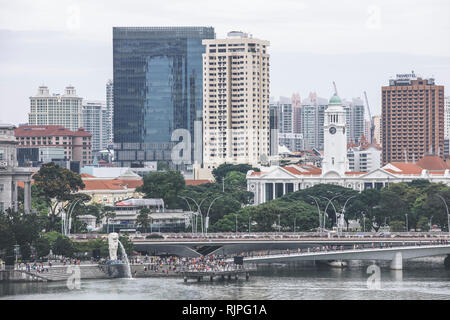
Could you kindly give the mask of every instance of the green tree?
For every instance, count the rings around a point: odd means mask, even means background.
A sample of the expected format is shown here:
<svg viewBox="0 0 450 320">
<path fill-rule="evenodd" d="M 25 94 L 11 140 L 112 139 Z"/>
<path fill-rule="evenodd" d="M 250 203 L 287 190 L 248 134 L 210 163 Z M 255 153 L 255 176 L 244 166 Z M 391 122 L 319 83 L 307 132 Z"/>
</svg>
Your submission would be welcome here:
<svg viewBox="0 0 450 320">
<path fill-rule="evenodd" d="M 145 207 L 141 209 L 140 210 L 136 220 L 137 224 L 144 229 L 145 234 L 146 233 L 148 228 L 150 225 L 150 219 L 149 215 L 151 212 L 152 211 L 148 208 Z"/>
<path fill-rule="evenodd" d="M 82 180 L 80 175 L 77 174 L 68 169 L 62 168 L 52 162 L 43 165 L 37 173 L 33 177 L 36 187 L 38 191 L 38 195 L 44 197 L 50 207 L 50 223 L 49 227 L 51 230 L 55 230 L 55 218 L 57 214 L 56 210 L 59 204 L 74 198 L 74 194 L 80 189 L 83 189 L 85 185 Z"/>
<path fill-rule="evenodd" d="M 51 246 L 49 241 L 48 238 L 44 237 L 39 237 L 41 238 L 36 239 L 34 245 L 34 246 L 36 250 L 36 254 L 37 258 L 41 258 L 47 256 L 50 252 Z"/>
<path fill-rule="evenodd" d="M 183 175 L 179 171 L 169 170 L 167 171 L 158 171 L 149 173 L 144 176 L 143 185 L 137 188 L 137 191 L 145 194 L 144 198 L 163 198 L 165 205 L 169 208 L 176 208 L 181 206 L 181 202 L 182 200 L 178 198 L 179 193 L 184 189 L 185 185 L 185 181 Z"/>
<path fill-rule="evenodd" d="M 390 231 L 395 232 L 401 232 L 405 231 L 405 222 L 403 221 L 394 220 L 389 223 L 390 229 Z"/>
<path fill-rule="evenodd" d="M 217 168 L 213 169 L 212 173 L 217 183 L 222 182 L 222 178 L 226 177 L 228 173 L 234 171 L 246 174 L 249 170 L 253 170 L 258 172 L 261 170 L 257 168 L 254 168 L 251 166 L 247 164 L 240 164 L 236 165 L 225 163 L 220 165 Z"/>
<path fill-rule="evenodd" d="M 12 256 L 14 247 L 16 244 L 21 248 L 21 252 L 24 259 L 29 258 L 31 245 L 38 238 L 43 226 L 43 222 L 40 216 L 34 213 L 29 214 L 25 214 L 22 212 L 17 212 L 11 209 L 7 209 L 0 216 L 0 250 L 4 250 L 6 256 Z"/>
<path fill-rule="evenodd" d="M 60 235 L 56 240 L 53 248 L 53 253 L 57 255 L 61 255 L 65 257 L 73 257 L 74 251 L 74 247 L 72 242 L 68 237 Z"/>
<path fill-rule="evenodd" d="M 245 190 L 247 189 L 247 185 L 246 174 L 241 172 L 235 171 L 232 171 L 228 172 L 225 178 L 224 183 L 228 186 L 238 188 Z"/>
<path fill-rule="evenodd" d="M 429 226 L 429 219 L 423 216 L 421 217 L 420 217 L 415 230 L 425 232 L 429 231 L 430 227 Z"/>
<path fill-rule="evenodd" d="M 164 171 L 169 170 L 169 166 L 168 162 L 164 161 L 158 161 L 157 164 L 157 171 Z"/>
<path fill-rule="evenodd" d="M 121 235 L 120 237 L 119 235 L 119 240 L 122 244 L 127 254 L 127 255 L 131 255 L 135 247 L 134 243 L 131 241 L 127 235 Z"/>
</svg>

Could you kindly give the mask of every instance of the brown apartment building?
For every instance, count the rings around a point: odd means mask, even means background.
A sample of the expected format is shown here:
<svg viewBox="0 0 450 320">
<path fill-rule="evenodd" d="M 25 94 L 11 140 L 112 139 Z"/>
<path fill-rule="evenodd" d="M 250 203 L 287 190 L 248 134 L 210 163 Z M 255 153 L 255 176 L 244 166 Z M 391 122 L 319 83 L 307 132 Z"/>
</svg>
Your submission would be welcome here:
<svg viewBox="0 0 450 320">
<path fill-rule="evenodd" d="M 392 162 L 417 162 L 427 154 L 444 155 L 444 86 L 435 84 L 434 79 L 423 79 L 412 74 L 398 74 L 396 80 L 390 80 L 389 86 L 382 86 L 382 133 L 383 165 Z"/>
</svg>

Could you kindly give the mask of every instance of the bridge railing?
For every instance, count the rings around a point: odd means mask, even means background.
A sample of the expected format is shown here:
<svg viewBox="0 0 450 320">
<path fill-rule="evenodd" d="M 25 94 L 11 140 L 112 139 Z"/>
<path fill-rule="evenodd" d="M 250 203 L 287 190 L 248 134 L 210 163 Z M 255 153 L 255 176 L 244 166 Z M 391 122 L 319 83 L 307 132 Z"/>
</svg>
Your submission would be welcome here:
<svg viewBox="0 0 450 320">
<path fill-rule="evenodd" d="M 449 245 L 450 241 L 445 239 L 441 239 L 443 240 L 418 241 L 414 243 L 392 243 L 388 242 L 379 244 L 374 243 L 369 245 L 360 244 L 351 246 L 347 245 L 326 246 L 316 246 L 302 249 L 301 247 L 296 250 L 292 250 L 288 249 L 282 250 L 264 250 L 248 252 L 241 253 L 242 256 L 249 258 L 266 256 L 285 255 L 287 256 L 294 255 L 327 252 L 338 252 L 354 250 L 375 249 L 390 249 L 400 247 L 413 247 L 418 246 L 441 245 Z"/>
</svg>

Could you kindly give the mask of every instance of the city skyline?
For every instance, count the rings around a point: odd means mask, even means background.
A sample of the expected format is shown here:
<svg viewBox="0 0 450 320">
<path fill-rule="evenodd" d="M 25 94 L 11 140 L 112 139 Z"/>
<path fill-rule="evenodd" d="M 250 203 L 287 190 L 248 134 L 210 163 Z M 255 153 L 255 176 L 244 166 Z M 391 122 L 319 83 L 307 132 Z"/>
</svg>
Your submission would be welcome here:
<svg viewBox="0 0 450 320">
<path fill-rule="evenodd" d="M 104 82 L 112 78 L 112 27 L 125 25 L 134 26 L 211 26 L 215 28 L 217 38 L 224 37 L 228 31 L 241 30 L 261 39 L 266 39 L 271 42 L 271 96 L 289 96 L 298 91 L 303 100 L 311 90 L 327 98 L 333 94 L 332 81 L 336 81 L 340 95 L 344 97 L 361 97 L 363 91 L 367 91 L 373 114 L 381 114 L 381 88 L 394 74 L 413 71 L 423 77 L 435 77 L 436 81 L 445 86 L 450 84 L 450 44 L 442 41 L 450 25 L 444 14 L 449 4 L 443 1 L 433 1 L 429 3 L 414 2 L 406 7 L 401 1 L 392 4 L 384 1 L 353 3 L 351 7 L 327 1 L 317 3 L 285 1 L 278 5 L 270 4 L 247 6 L 232 15 L 227 14 L 234 6 L 219 8 L 219 4 L 200 1 L 187 5 L 174 1 L 167 4 L 143 3 L 134 6 L 130 4 L 123 13 L 117 2 L 108 3 L 102 10 L 106 14 L 98 20 L 96 7 L 103 4 L 78 1 L 55 3 L 20 1 L 13 3 L 1 1 L 3 10 L 0 14 L 0 43 L 4 49 L 0 54 L 0 103 L 2 111 L 0 121 L 17 124 L 26 122 L 27 102 L 37 86 L 44 84 L 55 89 L 71 84 L 78 88 L 79 95 L 91 100 L 105 100 Z M 16 6 L 28 5 L 32 10 L 21 12 Z M 248 19 L 249 8 L 255 11 L 254 18 Z M 423 25 L 433 25 L 433 32 L 429 32 Z M 152 12 L 150 24 L 147 12 Z M 411 31 L 406 34 L 401 31 L 406 28 Z M 187 14 L 179 15 L 180 10 Z M 418 39 L 421 45 L 416 45 Z"/>
</svg>

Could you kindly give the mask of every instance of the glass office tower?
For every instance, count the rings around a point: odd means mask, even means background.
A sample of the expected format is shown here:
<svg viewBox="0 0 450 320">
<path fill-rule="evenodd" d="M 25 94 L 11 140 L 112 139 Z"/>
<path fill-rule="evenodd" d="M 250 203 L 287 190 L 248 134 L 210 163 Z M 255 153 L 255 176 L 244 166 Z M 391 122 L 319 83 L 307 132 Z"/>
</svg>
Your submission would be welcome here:
<svg viewBox="0 0 450 320">
<path fill-rule="evenodd" d="M 171 161 L 171 150 L 179 142 L 171 142 L 172 132 L 177 129 L 187 129 L 191 135 L 191 146 L 196 141 L 202 141 L 201 137 L 194 137 L 194 122 L 202 120 L 202 97 L 203 91 L 202 58 L 205 48 L 202 44 L 202 39 L 215 39 L 213 27 L 113 27 L 114 104 L 114 148 L 116 152 L 116 162 L 121 166 L 142 166 L 148 161 Z"/>
</svg>

